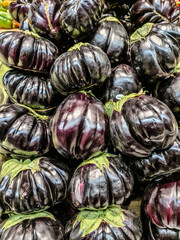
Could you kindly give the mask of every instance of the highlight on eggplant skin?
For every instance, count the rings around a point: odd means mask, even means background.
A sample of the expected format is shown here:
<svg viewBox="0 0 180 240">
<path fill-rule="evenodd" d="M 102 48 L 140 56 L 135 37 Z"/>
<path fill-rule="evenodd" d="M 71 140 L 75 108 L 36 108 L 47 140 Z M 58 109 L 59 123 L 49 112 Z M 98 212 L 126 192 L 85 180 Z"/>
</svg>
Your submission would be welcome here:
<svg viewBox="0 0 180 240">
<path fill-rule="evenodd" d="M 25 17 L 20 23 L 20 28 L 19 26 L 20 30 L 25 31 L 32 31 L 29 24 L 28 17 Z"/>
<path fill-rule="evenodd" d="M 62 54 L 56 59 L 51 68 L 50 72 L 52 85 L 63 95 L 67 95 L 70 93 L 81 90 L 91 89 L 102 84 L 107 78 L 111 72 L 111 67 L 110 62 L 107 56 L 99 47 L 87 43 L 78 43 L 66 52 Z"/>
<path fill-rule="evenodd" d="M 17 1 L 12 1 L 9 6 L 9 12 L 14 20 L 19 23 L 27 16 L 28 12 L 29 9 L 33 0 L 15 0 Z"/>
<path fill-rule="evenodd" d="M 102 165 L 104 169 L 100 169 L 96 164 L 93 164 L 93 158 L 85 161 L 83 165 L 80 165 L 74 173 L 71 179 L 68 189 L 68 200 L 71 205 L 76 209 L 92 209 L 96 210 L 106 208 L 110 205 L 114 204 L 117 205 L 121 205 L 128 199 L 131 194 L 133 190 L 134 184 L 134 179 L 130 169 L 126 165 L 119 156 L 111 155 L 106 154 L 107 161 L 109 162 L 109 166 Z M 100 155 L 96 157 L 96 162 L 98 162 L 101 164 L 102 159 L 102 155 Z"/>
<path fill-rule="evenodd" d="M 33 34 L 32 32 L 27 33 L 23 32 L 8 31 L 0 33 L 0 60 L 7 66 L 29 71 L 34 71 L 36 72 L 49 74 L 50 69 L 52 65 L 58 54 L 58 50 L 56 46 L 51 42 L 45 39 Z M 8 47 L 11 46 L 11 48 Z"/>
<path fill-rule="evenodd" d="M 55 148 L 60 154 L 67 158 L 87 159 L 94 153 L 98 151 L 104 150 L 107 146 L 109 135 L 108 118 L 105 112 L 104 106 L 101 101 L 92 96 L 86 93 L 80 92 L 69 95 L 61 104 L 60 104 L 50 122 L 50 127 L 52 135 L 52 141 Z"/>
</svg>

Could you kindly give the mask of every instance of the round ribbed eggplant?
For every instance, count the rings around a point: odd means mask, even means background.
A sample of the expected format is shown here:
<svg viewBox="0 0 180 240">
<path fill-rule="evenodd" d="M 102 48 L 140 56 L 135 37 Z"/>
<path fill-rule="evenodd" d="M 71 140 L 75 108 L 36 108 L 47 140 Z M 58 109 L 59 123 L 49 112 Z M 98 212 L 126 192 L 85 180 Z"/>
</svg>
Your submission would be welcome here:
<svg viewBox="0 0 180 240">
<path fill-rule="evenodd" d="M 161 228 L 167 228 L 176 230 L 180 230 L 180 203 L 179 199 L 180 191 L 180 178 L 179 173 L 176 173 L 170 176 L 171 177 L 164 178 L 160 181 L 157 181 L 147 187 L 146 191 L 144 193 L 142 204 L 142 209 L 147 217 L 147 219 L 151 221 L 152 223 Z"/>
<path fill-rule="evenodd" d="M 38 115 L 38 114 L 34 115 L 25 107 L 14 104 L 5 104 L 0 106 L 0 147 L 1 145 L 0 153 L 8 155 L 11 155 L 23 157 L 28 157 L 42 155 L 49 151 L 50 145 L 50 132 L 48 124 L 48 121 L 41 119 L 47 119 L 47 117 Z"/>
<path fill-rule="evenodd" d="M 141 86 L 139 81 L 136 73 L 133 68 L 128 65 L 124 64 L 120 64 L 112 70 L 111 76 L 109 77 L 107 82 L 106 89 L 105 100 L 106 102 L 112 99 L 112 100 L 116 101 L 120 99 L 122 97 L 126 95 L 128 95 L 132 93 L 136 93 L 139 92 Z"/>
<path fill-rule="evenodd" d="M 11 159 L 7 161 L 2 165 L 0 173 L 0 212 L 3 213 L 15 212 L 18 213 L 25 213 L 37 211 L 43 209 L 45 209 L 63 201 L 66 197 L 67 189 L 69 181 L 69 175 L 68 168 L 62 163 L 54 159 L 45 157 L 41 157 L 31 161 L 28 159 L 23 162 L 19 162 L 19 161 L 15 159 Z"/>
<path fill-rule="evenodd" d="M 3 80 L 4 87 L 6 91 L 10 98 L 16 102 L 20 103 L 27 106 L 37 110 L 45 110 L 49 108 L 52 108 L 58 105 L 58 101 L 60 103 L 61 99 L 62 99 L 60 95 L 52 86 L 49 78 L 45 75 L 39 75 L 31 73 L 17 71 L 15 70 L 10 70 L 4 75 Z"/>
<path fill-rule="evenodd" d="M 138 94 L 131 94 L 124 97 L 119 101 L 114 104 L 114 109 L 110 121 L 110 128 L 111 138 L 113 143 L 115 147 L 125 154 L 138 157 L 145 157 L 149 156 L 155 150 L 165 149 L 169 147 L 173 142 L 175 140 L 178 133 L 178 125 L 176 120 L 173 114 L 166 104 L 150 96 L 144 95 L 141 90 Z"/>
<path fill-rule="evenodd" d="M 3 240 L 21 240 L 19 239 L 28 240 L 43 240 L 41 239 L 48 240 L 64 240 L 64 229 L 62 225 L 59 221 L 55 219 L 53 215 L 48 212 L 38 212 L 40 213 L 36 213 L 29 215 L 16 215 L 4 221 L 0 226 L 0 239 Z"/>
<path fill-rule="evenodd" d="M 30 27 L 28 17 L 25 17 L 20 23 L 20 30 L 25 31 L 32 31 Z"/>
<path fill-rule="evenodd" d="M 152 154 L 147 158 L 132 158 L 130 162 L 131 168 L 132 166 L 133 171 L 137 176 L 140 181 L 149 181 L 157 177 L 167 175 L 174 172 L 180 171 L 180 129 L 178 135 L 178 136 L 171 146 L 167 149 L 162 151 L 158 151 L 152 152 Z"/>
<path fill-rule="evenodd" d="M 134 33 L 132 34 L 130 39 L 131 41 L 131 55 L 132 65 L 137 72 L 137 74 L 141 77 L 142 81 L 150 83 L 156 82 L 164 79 L 170 76 L 170 75 L 174 70 L 176 66 L 180 60 L 180 26 L 173 23 L 165 23 L 159 24 L 147 23 L 140 28 Z"/>
<path fill-rule="evenodd" d="M 33 0 L 28 12 L 28 17 L 29 23 L 31 28 L 34 32 L 46 37 L 48 36 L 53 39 L 59 40 L 60 38 L 60 24 L 59 20 L 60 16 L 60 5 L 57 0 Z"/>
<path fill-rule="evenodd" d="M 118 239 L 125 240 L 141 240 L 142 234 L 142 226 L 140 221 L 137 215 L 130 210 L 122 209 L 115 205 L 114 205 L 103 211 L 82 211 L 68 222 L 65 229 L 65 239 L 70 240 L 90 240 L 88 239 L 95 240 L 99 239 L 114 240 Z"/>
<path fill-rule="evenodd" d="M 6 66 L 13 67 L 21 69 L 49 74 L 50 69 L 54 61 L 58 54 L 58 50 L 56 46 L 51 42 L 36 35 L 30 32 L 28 33 L 11 31 L 7 31 L 0 34 L 0 59 Z"/>
<path fill-rule="evenodd" d="M 105 4 L 103 0 L 66 0 L 61 6 L 60 10 L 61 12 L 60 21 L 62 29 L 70 36 L 75 39 L 81 39 L 85 37 L 93 31 L 96 25 L 101 18 L 104 8 Z"/>
<path fill-rule="evenodd" d="M 27 16 L 29 8 L 33 0 L 15 0 L 17 1 L 12 1 L 9 6 L 9 11 L 12 17 L 15 21 L 20 23 L 23 19 Z"/>
<path fill-rule="evenodd" d="M 51 127 L 52 139 L 54 146 L 59 153 L 68 158 L 86 159 L 96 152 L 105 149 L 107 145 L 109 134 L 108 122 L 108 118 L 105 113 L 104 105 L 99 100 L 92 96 L 82 92 L 78 92 L 80 93 L 71 94 L 60 104 L 51 120 Z"/>
<path fill-rule="evenodd" d="M 101 209 L 106 208 L 110 205 L 114 204 L 118 205 L 122 205 L 131 194 L 133 190 L 134 180 L 131 172 L 124 162 L 122 162 L 121 158 L 115 155 L 104 153 L 100 153 L 102 154 L 92 157 L 86 161 L 81 164 L 74 173 L 69 185 L 68 192 L 68 197 L 71 204 L 74 208 L 79 209 Z"/>
<path fill-rule="evenodd" d="M 110 62 L 107 56 L 99 47 L 84 43 L 79 43 L 70 48 L 69 50 L 58 57 L 52 66 L 51 71 L 51 81 L 54 87 L 63 95 L 67 95 L 72 92 L 84 89 L 88 89 L 102 84 L 111 73 L 111 67 Z"/>
<path fill-rule="evenodd" d="M 129 38 L 128 34 L 126 30 L 122 24 L 117 18 L 112 17 L 108 17 L 103 19 L 99 22 L 99 26 L 98 28 L 91 38 L 91 39 L 90 43 L 101 48 L 107 55 L 109 59 L 112 64 L 116 64 L 121 62 L 125 62 L 127 58 L 127 54 L 129 46 Z"/>
</svg>

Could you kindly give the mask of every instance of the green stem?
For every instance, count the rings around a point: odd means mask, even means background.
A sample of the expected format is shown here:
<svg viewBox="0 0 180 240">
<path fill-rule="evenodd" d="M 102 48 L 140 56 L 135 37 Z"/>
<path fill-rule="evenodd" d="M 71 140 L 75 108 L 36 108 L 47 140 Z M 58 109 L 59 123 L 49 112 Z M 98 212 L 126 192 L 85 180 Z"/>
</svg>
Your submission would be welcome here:
<svg viewBox="0 0 180 240">
<path fill-rule="evenodd" d="M 90 45 L 89 43 L 84 43 L 80 42 L 76 44 L 72 47 L 70 48 L 69 48 L 68 52 L 73 51 L 71 50 L 76 50 L 80 51 L 81 46 Z"/>
<path fill-rule="evenodd" d="M 37 33 L 31 32 L 28 30 L 26 30 L 22 32 L 26 33 L 24 34 L 27 35 L 32 36 L 36 38 L 36 39 L 41 38 Z"/>
</svg>

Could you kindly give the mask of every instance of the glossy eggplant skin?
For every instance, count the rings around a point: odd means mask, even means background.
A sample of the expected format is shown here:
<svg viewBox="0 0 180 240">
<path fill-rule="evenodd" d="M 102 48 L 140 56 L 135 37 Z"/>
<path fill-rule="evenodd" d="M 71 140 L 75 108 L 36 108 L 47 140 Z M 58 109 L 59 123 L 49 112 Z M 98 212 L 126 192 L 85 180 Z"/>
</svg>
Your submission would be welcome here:
<svg viewBox="0 0 180 240">
<path fill-rule="evenodd" d="M 128 95 L 132 93 L 136 93 L 139 92 L 141 85 L 139 81 L 136 73 L 134 69 L 128 65 L 124 64 L 119 64 L 118 66 L 113 69 L 111 74 L 107 81 L 105 95 L 105 102 L 107 102 L 112 99 L 112 100 L 116 101 L 123 96 Z"/>
<path fill-rule="evenodd" d="M 18 70 L 11 70 L 7 72 L 6 72 L 4 76 L 3 77 L 3 84 L 6 91 L 10 98 L 21 104 L 25 105 L 34 109 L 41 110 L 43 110 L 54 107 L 58 105 L 58 99 L 60 103 L 61 97 L 58 93 L 53 87 L 51 83 L 49 78 L 45 75 L 39 75 L 31 73 L 16 71 Z"/>
<path fill-rule="evenodd" d="M 131 167 L 139 180 L 142 181 L 150 181 L 157 177 L 162 176 L 168 175 L 174 172 L 180 171 L 180 130 L 179 130 L 177 138 L 169 148 L 162 151 L 155 151 L 147 158 L 132 158 L 130 162 Z"/>
<path fill-rule="evenodd" d="M 168 23 L 170 22 L 180 24 L 180 17 L 179 19 L 180 14 L 180 10 L 178 6 L 176 6 L 176 1 L 174 0 L 139 0 L 133 4 L 131 11 L 131 19 L 133 24 L 136 29 L 140 27 L 144 24 L 148 22 L 157 23 Z"/>
<path fill-rule="evenodd" d="M 68 192 L 68 197 L 71 204 L 74 208 L 79 209 L 92 209 L 96 210 L 106 208 L 110 205 L 114 204 L 117 205 L 121 205 L 128 199 L 131 194 L 133 190 L 134 184 L 134 179 L 132 174 L 130 170 L 126 165 L 121 159 L 121 158 L 117 156 L 115 157 L 107 157 L 109 161 L 109 169 L 104 166 L 104 170 L 102 171 L 94 164 L 89 163 L 77 169 L 74 173 L 69 185 Z"/>
<path fill-rule="evenodd" d="M 32 31 L 30 27 L 28 17 L 25 17 L 20 23 L 20 30 L 25 31 Z"/>
<path fill-rule="evenodd" d="M 32 0 L 15 0 L 17 1 L 12 1 L 9 6 L 9 11 L 12 17 L 15 21 L 20 23 L 27 15 L 32 2 Z"/>
<path fill-rule="evenodd" d="M 124 62 L 127 58 L 127 54 L 129 46 L 129 37 L 127 32 L 123 25 L 115 18 L 110 18 L 106 17 L 108 18 L 103 19 L 99 22 L 99 26 L 98 28 L 91 38 L 92 38 L 90 42 L 92 44 L 99 47 L 106 53 L 110 60 L 111 64 L 116 64 Z"/>
<path fill-rule="evenodd" d="M 80 93 L 71 94 L 60 104 L 51 120 L 50 124 L 52 136 L 52 140 L 55 148 L 60 154 L 67 158 L 87 159 L 94 153 L 101 150 L 103 151 L 107 146 L 109 134 L 108 122 L 108 118 L 105 113 L 104 105 L 96 98 L 85 93 L 79 92 Z"/>
<path fill-rule="evenodd" d="M 175 75 L 166 80 L 161 83 L 160 84 L 157 90 L 157 97 L 166 104 L 167 104 L 172 111 L 176 117 L 176 118 L 180 120 L 180 72 L 172 74 Z"/>
<path fill-rule="evenodd" d="M 104 10 L 104 6 L 105 4 L 103 0 L 67 0 L 61 5 L 60 12 L 61 12 L 60 21 L 62 28 L 68 35 L 75 39 L 81 39 L 85 37 L 89 34 L 94 30 L 94 28 L 98 22 L 100 20 Z"/>
<path fill-rule="evenodd" d="M 99 240 L 103 239 L 110 240 L 114 240 L 118 239 L 125 240 L 141 240 L 142 232 L 142 227 L 139 219 L 138 216 L 131 211 L 129 210 L 123 209 L 124 217 L 125 215 L 125 220 L 123 221 L 124 225 L 123 227 L 119 228 L 113 226 L 105 222 L 102 222 L 98 228 L 94 231 L 86 236 L 82 237 L 82 233 L 79 233 L 80 228 L 80 224 L 78 222 L 75 226 L 73 230 L 72 228 L 75 220 L 74 216 L 67 224 L 65 228 L 65 240 L 90 240 L 88 239 L 95 240 Z"/>
<path fill-rule="evenodd" d="M 7 155 L 12 155 L 22 157 L 30 157 L 43 155 L 49 151 L 51 139 L 49 126 L 48 122 L 37 118 L 28 112 L 28 109 L 18 105 L 14 104 L 5 104 L 0 106 L 0 133 L 1 131 L 0 140 L 0 147 L 1 145 L 0 153 Z"/>
<path fill-rule="evenodd" d="M 31 29 L 36 33 L 45 37 L 49 37 L 53 39 L 59 40 L 60 38 L 60 29 L 61 29 L 59 20 L 60 16 L 60 5 L 57 0 L 33 0 L 28 12 L 28 18 Z"/>
<path fill-rule="evenodd" d="M 111 117 L 110 122 L 110 128 L 111 138 L 114 145 L 119 150 L 123 153 L 127 155 L 138 157 L 147 157 L 151 155 L 152 151 L 164 149 L 168 148 L 173 142 L 175 140 L 178 133 L 178 125 L 176 120 L 173 114 L 166 104 L 150 96 L 144 95 L 139 95 L 141 96 L 131 98 L 126 101 L 123 105 L 120 111 L 114 110 Z"/>
<path fill-rule="evenodd" d="M 45 73 L 49 74 L 50 69 L 54 61 L 58 54 L 58 50 L 56 46 L 48 40 L 41 38 L 36 38 L 32 35 L 25 34 L 24 32 L 7 31 L 0 34 L 0 60 L 7 66 L 25 70 L 29 71 L 33 71 L 41 73 Z"/>
<path fill-rule="evenodd" d="M 131 48 L 131 60 L 133 68 L 135 69 L 138 75 L 144 82 L 153 83 L 164 79 L 170 76 L 170 75 L 174 70 L 176 66 L 180 60 L 180 26 L 173 23 L 164 23 L 160 24 L 154 24 L 152 27 L 150 32 L 143 38 L 139 41 L 132 43 Z"/>
<path fill-rule="evenodd" d="M 21 239 L 26 240 L 43 240 L 41 239 L 48 240 L 64 240 L 64 229 L 62 225 L 59 221 L 51 219 L 47 217 L 43 217 L 45 218 L 40 217 L 40 218 L 24 220 L 24 221 L 17 224 L 11 227 L 4 231 L 3 232 L 1 228 L 0 231 L 0 239 L 3 240 L 19 240 Z"/>
<path fill-rule="evenodd" d="M 54 87 L 63 95 L 67 95 L 70 93 L 81 90 L 93 88 L 102 84 L 111 73 L 111 67 L 110 62 L 107 56 L 99 47 L 88 44 L 82 44 L 79 49 L 72 50 L 64 53 L 57 58 L 53 64 L 50 72 L 51 76 L 51 81 Z"/>
</svg>

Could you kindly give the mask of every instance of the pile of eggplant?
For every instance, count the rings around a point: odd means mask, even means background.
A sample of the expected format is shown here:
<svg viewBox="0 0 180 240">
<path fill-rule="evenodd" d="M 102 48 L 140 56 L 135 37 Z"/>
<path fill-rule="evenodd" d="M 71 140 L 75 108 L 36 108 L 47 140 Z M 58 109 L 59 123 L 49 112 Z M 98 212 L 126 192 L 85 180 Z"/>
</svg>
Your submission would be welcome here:
<svg viewBox="0 0 180 240">
<path fill-rule="evenodd" d="M 4 94 L 0 104 L 0 240 L 154 240 L 180 240 L 180 86 L 180 4 L 174 0 L 130 0 L 126 1 L 108 0 L 15 0 L 10 4 L 9 11 L 13 19 L 20 24 L 20 31 L 8 31 L 0 33 L 0 61 L 5 67 L 1 81 L 1 92 Z M 140 194 L 142 198 L 141 217 L 128 208 L 131 202 Z"/>
</svg>

